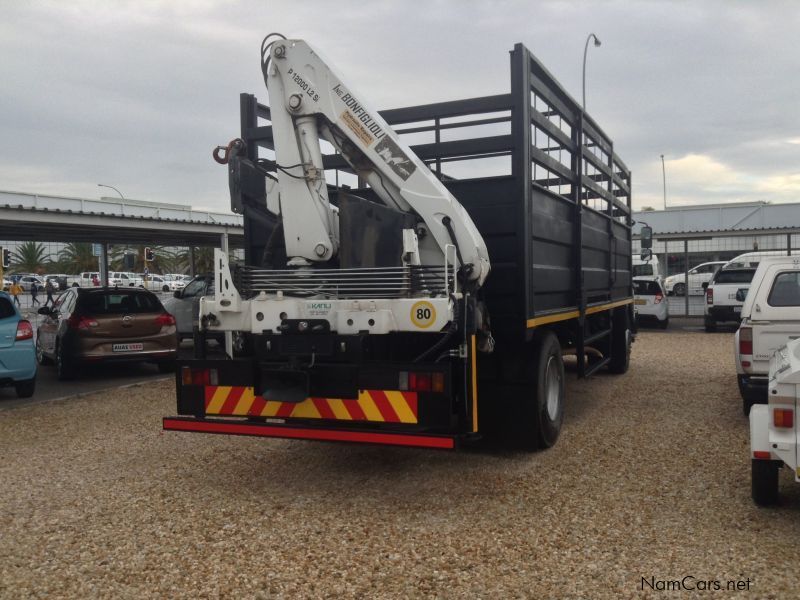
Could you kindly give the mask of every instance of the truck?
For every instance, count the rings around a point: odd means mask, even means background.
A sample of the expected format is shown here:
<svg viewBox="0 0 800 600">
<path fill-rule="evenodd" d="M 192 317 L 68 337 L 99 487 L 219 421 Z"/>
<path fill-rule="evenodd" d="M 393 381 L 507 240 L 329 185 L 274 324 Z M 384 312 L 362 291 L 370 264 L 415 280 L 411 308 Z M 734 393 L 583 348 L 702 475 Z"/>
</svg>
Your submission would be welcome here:
<svg viewBox="0 0 800 600">
<path fill-rule="evenodd" d="M 789 341 L 800 337 L 800 255 L 761 257 L 747 290 L 737 291 L 737 300 L 743 301 L 740 325 L 735 335 L 734 352 L 738 385 L 742 402 L 743 413 L 746 417 L 754 404 L 767 403 L 768 393 L 770 360 L 775 352 Z"/>
<path fill-rule="evenodd" d="M 195 336 L 237 333 L 238 344 L 227 343 L 227 358 L 206 357 L 204 343 L 195 343 L 195 357 L 176 362 L 177 414 L 163 418 L 164 430 L 453 449 L 488 435 L 530 451 L 554 445 L 563 424 L 566 369 L 586 378 L 603 368 L 618 375 L 628 370 L 633 333 L 631 173 L 617 154 L 611 139 L 524 45 L 516 44 L 510 54 L 510 92 L 376 112 L 309 42 L 272 33 L 262 42 L 261 65 L 269 97 L 269 107 L 250 94 L 240 95 L 241 136 L 213 150 L 215 160 L 227 166 L 232 210 L 244 216 L 244 265 L 232 266 L 225 248 L 214 251 L 214 295 L 200 298 Z"/>
<path fill-rule="evenodd" d="M 800 392 L 800 340 L 794 339 L 777 350 L 771 357 L 769 370 L 767 404 L 754 404 L 750 411 L 751 490 L 754 502 L 761 506 L 773 505 L 779 501 L 779 472 L 784 465 L 792 471 L 795 482 L 800 482 L 800 463 L 798 459 L 798 421 L 796 417 Z"/>
</svg>

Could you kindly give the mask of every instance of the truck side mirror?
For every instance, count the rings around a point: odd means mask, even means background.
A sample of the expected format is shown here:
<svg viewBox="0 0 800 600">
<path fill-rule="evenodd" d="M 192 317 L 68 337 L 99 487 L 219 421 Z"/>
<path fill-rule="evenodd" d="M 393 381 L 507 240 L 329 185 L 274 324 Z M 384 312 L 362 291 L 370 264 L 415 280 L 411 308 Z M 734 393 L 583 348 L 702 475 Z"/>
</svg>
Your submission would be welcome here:
<svg viewBox="0 0 800 600">
<path fill-rule="evenodd" d="M 640 232 L 641 242 L 641 248 L 646 249 L 652 248 L 652 228 L 646 225 L 641 228 Z"/>
<path fill-rule="evenodd" d="M 644 262 L 649 262 L 652 257 L 652 250 L 649 248 L 645 248 L 641 250 L 640 259 Z"/>
<path fill-rule="evenodd" d="M 748 290 L 747 289 L 739 288 L 736 293 L 735 298 L 738 301 L 743 302 L 745 301 Z"/>
</svg>

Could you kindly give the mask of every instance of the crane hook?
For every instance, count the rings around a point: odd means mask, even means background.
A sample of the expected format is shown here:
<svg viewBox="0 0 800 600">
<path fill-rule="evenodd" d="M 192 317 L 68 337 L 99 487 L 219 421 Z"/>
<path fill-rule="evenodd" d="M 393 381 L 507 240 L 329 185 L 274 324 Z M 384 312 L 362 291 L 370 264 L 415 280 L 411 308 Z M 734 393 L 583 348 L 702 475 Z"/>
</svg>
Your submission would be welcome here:
<svg viewBox="0 0 800 600">
<path fill-rule="evenodd" d="M 227 146 L 218 146 L 213 150 L 212 155 L 216 162 L 224 165 L 228 163 L 232 155 L 237 155 L 244 151 L 245 147 L 246 147 L 244 141 L 240 138 L 235 138 L 228 143 Z"/>
</svg>

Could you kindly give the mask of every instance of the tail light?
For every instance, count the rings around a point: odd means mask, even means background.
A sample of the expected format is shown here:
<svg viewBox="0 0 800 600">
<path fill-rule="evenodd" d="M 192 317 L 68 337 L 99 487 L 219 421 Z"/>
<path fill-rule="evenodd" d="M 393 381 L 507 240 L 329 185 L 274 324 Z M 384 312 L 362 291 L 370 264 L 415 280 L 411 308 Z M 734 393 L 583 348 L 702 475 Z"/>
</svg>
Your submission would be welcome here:
<svg viewBox="0 0 800 600">
<path fill-rule="evenodd" d="M 406 391 L 415 391 L 426 392 L 431 391 L 439 393 L 443 393 L 445 390 L 444 380 L 444 372 L 406 372 L 404 371 L 399 373 L 399 389 Z"/>
<path fill-rule="evenodd" d="M 161 327 L 168 326 L 172 326 L 176 325 L 176 321 L 173 315 L 168 313 L 164 313 L 156 317 L 155 322 L 158 325 L 163 326 Z"/>
<path fill-rule="evenodd" d="M 752 338 L 752 328 L 748 327 L 741 327 L 739 330 L 739 351 L 740 355 L 752 355 L 753 351 Z"/>
<path fill-rule="evenodd" d="M 708 305 L 713 304 L 713 289 L 709 287 L 706 291 L 706 299 Z"/>
<path fill-rule="evenodd" d="M 20 320 L 17 326 L 15 340 L 18 341 L 25 340 L 33 338 L 33 330 L 32 326 L 30 322 L 26 320 Z"/>
<path fill-rule="evenodd" d="M 181 380 L 183 385 L 207 385 L 214 386 L 218 385 L 218 373 L 217 369 L 195 369 L 185 366 L 181 368 Z"/>
<path fill-rule="evenodd" d="M 83 331 L 88 331 L 92 328 L 98 326 L 97 321 L 89 317 L 83 316 L 72 314 L 67 321 L 68 328 Z"/>
<path fill-rule="evenodd" d="M 783 409 L 777 408 L 773 410 L 773 425 L 778 428 L 791 428 L 794 426 L 793 421 L 793 409 Z"/>
<path fill-rule="evenodd" d="M 661 293 L 657 293 L 655 296 L 654 300 L 654 304 L 658 304 L 662 302 L 663 298 L 663 296 Z"/>
</svg>

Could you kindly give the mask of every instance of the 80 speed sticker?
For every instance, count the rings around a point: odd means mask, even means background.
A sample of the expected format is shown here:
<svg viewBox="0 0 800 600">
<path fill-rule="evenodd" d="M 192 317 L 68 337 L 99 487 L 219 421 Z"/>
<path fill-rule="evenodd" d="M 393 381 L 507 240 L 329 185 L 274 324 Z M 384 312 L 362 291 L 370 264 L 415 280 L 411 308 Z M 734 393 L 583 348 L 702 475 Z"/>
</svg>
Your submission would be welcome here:
<svg viewBox="0 0 800 600">
<path fill-rule="evenodd" d="M 428 328 L 436 321 L 436 314 L 435 307 L 430 302 L 424 301 L 420 301 L 413 304 L 411 308 L 410 317 L 411 320 L 414 325 L 420 328 Z"/>
</svg>

